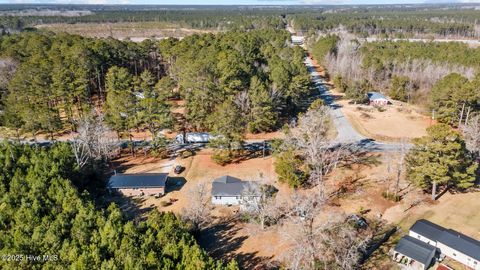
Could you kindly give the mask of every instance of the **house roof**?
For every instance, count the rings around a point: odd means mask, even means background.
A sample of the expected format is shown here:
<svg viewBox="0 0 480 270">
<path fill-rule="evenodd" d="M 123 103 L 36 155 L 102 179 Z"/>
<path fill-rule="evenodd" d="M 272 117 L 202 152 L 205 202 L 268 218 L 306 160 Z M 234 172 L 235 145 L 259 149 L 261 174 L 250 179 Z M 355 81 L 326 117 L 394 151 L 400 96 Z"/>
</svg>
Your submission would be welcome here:
<svg viewBox="0 0 480 270">
<path fill-rule="evenodd" d="M 436 248 L 426 243 L 412 237 L 408 235 L 404 235 L 400 240 L 396 246 L 394 251 L 402 254 L 412 259 L 421 263 L 426 266 L 429 266 L 435 256 Z"/>
<path fill-rule="evenodd" d="M 108 188 L 148 188 L 165 187 L 167 178 L 168 178 L 168 173 L 146 173 L 142 174 L 116 174 L 111 177 L 108 184 Z"/>
<path fill-rule="evenodd" d="M 416 222 L 410 229 L 410 230 L 427 238 L 434 241 L 439 242 L 449 247 L 458 251 L 475 259 L 480 261 L 480 241 L 474 239 L 460 233 L 454 230 L 448 229 L 433 223 L 427 220 L 421 219 Z"/>
<path fill-rule="evenodd" d="M 438 241 L 439 236 L 446 230 L 442 227 L 429 221 L 424 219 L 421 219 L 416 221 L 414 225 L 413 224 L 409 231 L 412 231 L 429 239 L 434 241 Z"/>
<path fill-rule="evenodd" d="M 369 100 L 376 100 L 381 99 L 388 100 L 388 98 L 384 95 L 378 92 L 369 92 L 367 93 Z"/>
<path fill-rule="evenodd" d="M 480 261 L 480 241 L 476 240 L 451 229 L 447 229 L 439 236 L 438 242 L 448 246 L 476 260 Z"/>
<path fill-rule="evenodd" d="M 241 181 L 241 179 L 226 175 L 215 179 L 212 183 L 212 196 L 239 196 L 243 195 L 244 190 L 251 184 L 256 182 Z"/>
</svg>

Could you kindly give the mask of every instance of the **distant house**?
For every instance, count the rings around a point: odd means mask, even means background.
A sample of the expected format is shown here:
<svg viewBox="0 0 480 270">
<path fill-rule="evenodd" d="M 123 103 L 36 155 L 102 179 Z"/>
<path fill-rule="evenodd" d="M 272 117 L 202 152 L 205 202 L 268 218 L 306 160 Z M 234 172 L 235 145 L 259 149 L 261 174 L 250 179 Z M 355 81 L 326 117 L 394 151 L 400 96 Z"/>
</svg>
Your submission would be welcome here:
<svg viewBox="0 0 480 270">
<path fill-rule="evenodd" d="M 124 195 L 129 196 L 160 196 L 165 194 L 166 182 L 168 178 L 168 173 L 145 173 L 143 174 L 116 174 L 111 177 L 108 183 L 108 189 L 112 192 L 117 191 Z"/>
<path fill-rule="evenodd" d="M 409 256 L 414 248 L 412 247 L 402 248 L 405 242 L 412 242 L 412 239 L 416 240 L 417 245 L 419 240 L 432 248 L 436 249 L 436 254 L 441 258 L 446 256 L 459 262 L 475 270 L 480 270 L 480 242 L 456 231 L 442 227 L 429 221 L 423 219 L 417 221 L 410 229 L 408 235 L 403 237 L 395 249 L 394 259 L 403 254 L 404 255 L 414 260 L 419 260 Z"/>
<path fill-rule="evenodd" d="M 256 182 L 242 181 L 241 179 L 226 175 L 216 179 L 212 183 L 212 204 L 229 205 L 241 205 L 245 202 L 253 202 L 261 196 L 261 194 L 248 194 L 252 192 L 255 193 L 254 189 L 249 188 L 250 185 L 256 185 Z"/>
<path fill-rule="evenodd" d="M 292 44 L 296 45 L 300 45 L 299 46 L 304 44 L 304 38 L 303 36 L 299 36 L 293 35 L 291 36 Z"/>
<path fill-rule="evenodd" d="M 368 96 L 370 106 L 371 105 L 377 105 L 381 106 L 388 105 L 390 102 L 387 97 L 382 94 L 378 92 L 368 92 L 367 94 Z"/>
</svg>

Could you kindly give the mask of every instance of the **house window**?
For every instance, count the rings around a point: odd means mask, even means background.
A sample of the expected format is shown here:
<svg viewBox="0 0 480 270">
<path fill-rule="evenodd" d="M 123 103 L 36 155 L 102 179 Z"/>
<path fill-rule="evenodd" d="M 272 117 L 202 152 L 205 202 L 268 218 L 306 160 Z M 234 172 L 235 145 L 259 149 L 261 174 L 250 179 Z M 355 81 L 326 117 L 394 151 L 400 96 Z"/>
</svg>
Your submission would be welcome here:
<svg viewBox="0 0 480 270">
<path fill-rule="evenodd" d="M 477 264 L 477 261 L 474 261 L 474 264 Z"/>
<path fill-rule="evenodd" d="M 456 256 L 455 252 L 454 254 L 453 252 L 453 256 Z"/>
<path fill-rule="evenodd" d="M 419 238 L 417 239 L 421 239 L 421 236 L 420 235 L 416 236 Z"/>
</svg>

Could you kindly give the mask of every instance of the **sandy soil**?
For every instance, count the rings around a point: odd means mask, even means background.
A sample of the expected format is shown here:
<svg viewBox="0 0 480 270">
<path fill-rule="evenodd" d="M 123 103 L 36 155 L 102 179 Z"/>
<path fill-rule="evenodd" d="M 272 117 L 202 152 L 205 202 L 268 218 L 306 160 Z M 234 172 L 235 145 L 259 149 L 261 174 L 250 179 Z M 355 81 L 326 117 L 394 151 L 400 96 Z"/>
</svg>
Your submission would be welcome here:
<svg viewBox="0 0 480 270">
<path fill-rule="evenodd" d="M 396 103 L 384 107 L 385 111 L 381 111 L 371 106 L 365 105 L 357 105 L 349 104 L 345 99 L 338 102 L 342 106 L 342 110 L 347 118 L 358 131 L 365 136 L 381 141 L 398 141 L 404 138 L 408 140 L 426 135 L 426 129 L 430 124 L 429 118 L 417 112 L 415 108 L 403 103 Z"/>
</svg>

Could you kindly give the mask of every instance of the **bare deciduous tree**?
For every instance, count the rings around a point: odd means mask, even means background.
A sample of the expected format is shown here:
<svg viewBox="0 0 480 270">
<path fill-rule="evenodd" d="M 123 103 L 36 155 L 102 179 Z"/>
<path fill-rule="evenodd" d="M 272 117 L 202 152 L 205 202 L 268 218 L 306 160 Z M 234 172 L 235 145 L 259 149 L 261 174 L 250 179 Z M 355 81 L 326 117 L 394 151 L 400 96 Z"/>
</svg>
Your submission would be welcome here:
<svg viewBox="0 0 480 270">
<path fill-rule="evenodd" d="M 480 156 L 480 115 L 478 115 L 474 117 L 471 117 L 467 124 L 462 126 L 461 129 L 463 134 L 465 138 L 466 145 L 468 150 L 475 154 L 477 157 Z"/>
<path fill-rule="evenodd" d="M 242 192 L 242 211 L 247 212 L 252 218 L 257 220 L 260 224 L 262 230 L 264 230 L 266 225 L 270 222 L 274 223 L 278 220 L 280 216 L 280 212 L 277 206 L 275 201 L 275 197 L 276 189 L 272 186 L 260 182 L 254 181 L 250 181 L 247 186 Z"/>
<path fill-rule="evenodd" d="M 290 269 L 315 269 L 316 262 L 320 259 L 321 254 L 320 250 L 321 244 L 319 240 L 320 238 L 317 220 L 325 203 L 325 197 L 323 193 L 318 192 L 309 193 L 301 194 L 297 192 L 292 195 L 285 215 L 294 225 L 296 229 L 286 233 L 287 240 L 292 241 L 293 245 L 286 254 L 286 260 Z"/>
<path fill-rule="evenodd" d="M 211 219 L 210 210 L 210 199 L 211 197 L 208 191 L 206 183 L 202 182 L 196 185 L 192 186 L 187 192 L 189 200 L 187 207 L 182 209 L 182 213 L 181 215 L 184 220 L 191 223 L 194 231 L 199 231 L 207 225 Z"/>
<path fill-rule="evenodd" d="M 316 186 L 322 183 L 324 179 L 347 155 L 352 154 L 348 150 L 348 146 L 334 146 L 328 136 L 328 132 L 331 127 L 331 121 L 328 107 L 324 106 L 315 109 L 311 109 L 299 118 L 297 122 L 292 124 L 290 131 L 285 140 L 286 147 L 292 147 L 304 157 L 306 165 L 308 165 L 310 171 L 309 184 Z"/>
<path fill-rule="evenodd" d="M 119 147 L 117 139 L 114 134 L 105 124 L 103 118 L 103 114 L 98 114 L 92 113 L 91 115 L 83 118 L 79 121 L 78 133 L 74 137 L 72 141 L 72 149 L 76 158 L 77 164 L 81 168 L 87 164 L 89 160 L 97 161 L 102 160 L 109 160 L 116 154 Z"/>
</svg>

